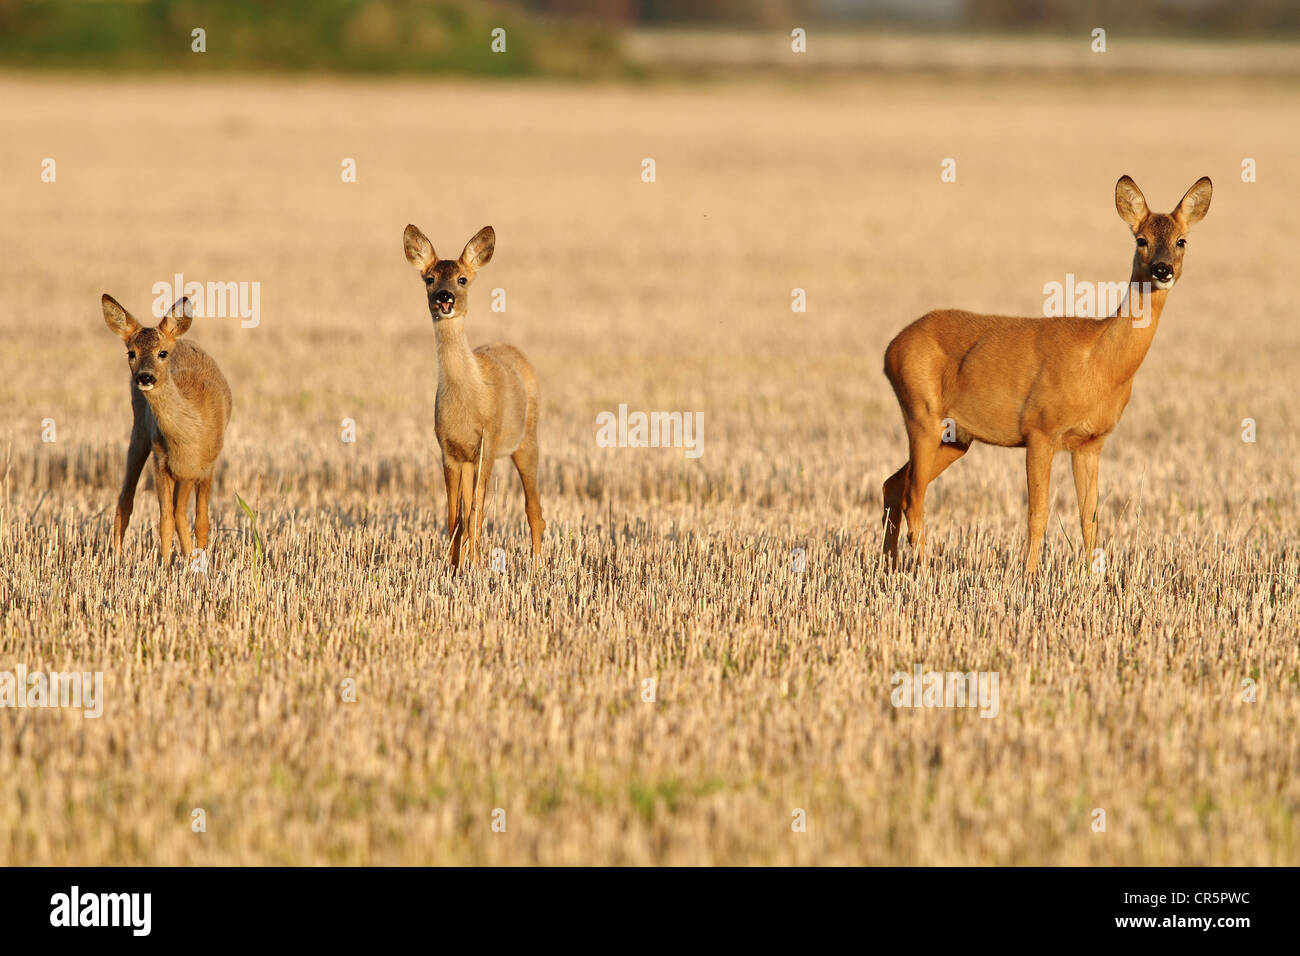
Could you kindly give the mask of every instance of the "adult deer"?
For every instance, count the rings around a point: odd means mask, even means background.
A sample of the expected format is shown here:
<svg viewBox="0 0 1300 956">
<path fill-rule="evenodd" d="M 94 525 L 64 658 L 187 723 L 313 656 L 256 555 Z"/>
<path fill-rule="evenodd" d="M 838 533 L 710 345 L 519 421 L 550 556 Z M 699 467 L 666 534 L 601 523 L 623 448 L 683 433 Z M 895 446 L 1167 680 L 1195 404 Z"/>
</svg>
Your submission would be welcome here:
<svg viewBox="0 0 1300 956">
<path fill-rule="evenodd" d="M 424 281 L 436 336 L 439 379 L 435 407 L 435 431 L 441 449 L 446 490 L 452 567 L 457 568 L 476 559 L 483 518 L 483 500 L 495 459 L 510 456 L 521 478 L 534 559 L 540 554 L 544 523 L 537 487 L 538 448 L 537 435 L 539 388 L 535 371 L 519 349 L 503 344 L 483 346 L 471 351 L 465 333 L 468 292 L 478 270 L 491 260 L 495 245 L 495 231 L 488 225 L 471 238 L 458 259 L 439 260 L 429 239 L 413 224 L 404 231 L 404 252 Z"/>
<path fill-rule="evenodd" d="M 184 558 L 194 554 L 187 513 L 189 493 L 195 490 L 195 532 L 199 549 L 206 550 L 209 538 L 209 501 L 215 463 L 221 451 L 232 405 L 231 389 L 214 360 L 195 344 L 180 339 L 190 327 L 193 313 L 190 301 L 182 296 L 155 329 L 142 327 L 130 313 L 108 294 L 101 296 L 105 323 L 125 342 L 130 371 L 133 423 L 114 526 L 114 544 L 119 550 L 132 513 L 135 492 L 144 463 L 152 450 L 156 491 L 160 508 L 161 564 L 170 560 L 173 531 L 178 534 Z"/>
<path fill-rule="evenodd" d="M 1118 422 L 1130 396 L 1132 383 L 1156 332 L 1169 290 L 1181 275 L 1187 232 L 1208 212 L 1213 184 L 1207 176 L 1196 181 L 1170 215 L 1151 212 L 1133 179 L 1123 175 L 1116 184 L 1116 208 L 1137 240 L 1127 298 L 1113 316 L 1104 319 L 1068 318 L 1037 319 L 974 314 L 954 309 L 930 312 L 901 331 L 886 348 L 884 366 L 902 410 L 909 446 L 909 461 L 884 482 L 885 555 L 896 564 L 901 513 L 919 561 L 924 557 L 924 504 L 927 485 L 967 451 L 972 442 L 1027 449 L 1028 532 L 1023 561 L 1027 575 L 1035 574 L 1048 517 L 1051 461 L 1058 450 L 1070 450 L 1085 554 L 1091 556 L 1096 535 L 1098 462 L 1103 443 Z"/>
</svg>

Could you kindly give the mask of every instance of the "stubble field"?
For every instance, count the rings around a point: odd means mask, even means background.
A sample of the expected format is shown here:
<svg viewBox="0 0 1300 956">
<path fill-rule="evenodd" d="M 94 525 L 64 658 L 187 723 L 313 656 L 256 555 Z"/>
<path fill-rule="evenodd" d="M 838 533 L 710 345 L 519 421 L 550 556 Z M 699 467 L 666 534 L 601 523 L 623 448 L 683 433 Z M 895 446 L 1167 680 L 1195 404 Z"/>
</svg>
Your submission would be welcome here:
<svg viewBox="0 0 1300 956">
<path fill-rule="evenodd" d="M 1147 111 L 1126 86 L 914 81 L 623 87 L 392 82 L 0 77 L 6 134 L 0 142 L 0 455 L 0 669 L 104 671 L 104 716 L 69 710 L 0 709 L 0 864 L 904 863 L 927 864 L 1298 864 L 1300 669 L 1294 389 L 1300 342 L 1292 295 L 1298 239 L 1296 89 L 1191 83 Z M 880 366 L 884 346 L 902 325 L 936 306 L 1041 315 L 1044 282 L 1127 279 L 1132 241 L 1112 206 L 1114 181 L 1125 172 L 1165 211 L 1203 174 L 1217 186 L 1124 417 L 1101 459 L 1100 575 L 1083 559 L 1067 458 L 1057 460 L 1044 566 L 1032 588 L 1019 573 L 1025 518 L 1024 453 L 978 446 L 931 487 L 929 568 L 887 573 L 880 563 L 880 484 L 906 457 L 901 418 Z M 126 359 L 99 312 L 105 290 L 149 323 L 154 282 L 185 279 L 260 283 L 260 324 L 200 317 L 189 335 L 219 362 L 234 391 L 234 412 L 214 492 L 214 540 L 206 573 L 158 568 L 156 506 L 147 469 L 122 562 L 107 547 L 130 421 Z M 541 374 L 541 491 L 548 527 L 541 567 L 530 569 L 521 493 L 509 464 L 495 470 L 485 547 L 504 549 L 504 567 L 448 576 L 443 486 L 432 426 L 437 356 L 423 291 L 400 246 L 404 224 L 417 223 L 447 258 L 489 222 L 499 242 L 471 293 L 470 341 L 515 343 Z M 596 415 L 628 408 L 703 413 L 703 451 L 597 447 Z M 924 670 L 998 672 L 999 712 L 892 707 L 893 674 Z M 262 559 L 238 493 L 257 511 Z M 1241 182 L 1242 158 L 1257 159 L 1259 182 Z M 56 160 L 56 182 L 41 182 L 42 159 Z"/>
</svg>

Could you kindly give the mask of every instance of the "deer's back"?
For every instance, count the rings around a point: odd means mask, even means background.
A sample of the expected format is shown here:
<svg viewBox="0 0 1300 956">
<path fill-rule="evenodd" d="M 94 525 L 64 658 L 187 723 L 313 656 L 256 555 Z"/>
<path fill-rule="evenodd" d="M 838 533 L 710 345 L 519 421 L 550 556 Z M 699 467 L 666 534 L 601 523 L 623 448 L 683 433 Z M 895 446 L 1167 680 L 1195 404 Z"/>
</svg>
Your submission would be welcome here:
<svg viewBox="0 0 1300 956">
<path fill-rule="evenodd" d="M 1038 396 L 1051 394 L 1059 406 L 1063 397 L 1080 396 L 1082 416 L 1093 399 L 1091 353 L 1106 326 L 1097 320 L 1076 318 L 1033 318 L 979 314 L 956 310 L 930 312 L 902 330 L 886 348 L 885 372 L 904 407 L 935 416 L 952 416 L 962 436 L 993 444 L 1013 446 L 1024 444 L 1026 426 L 1041 418 Z M 1074 410 L 1057 408 L 1049 413 L 1075 417 Z"/>
<path fill-rule="evenodd" d="M 169 366 L 170 384 L 176 390 L 168 394 L 160 394 L 143 404 L 144 425 L 157 454 L 162 454 L 167 468 L 176 478 L 197 480 L 209 476 L 224 444 L 224 433 L 231 413 L 232 397 L 229 385 L 213 359 L 197 346 L 187 341 L 178 341 L 173 348 Z"/>
<path fill-rule="evenodd" d="M 978 373 L 988 380 L 1006 384 L 1008 375 L 1012 381 L 1031 378 L 1044 363 L 1072 358 L 1085 362 L 1104 329 L 1104 323 L 1088 318 L 1034 318 L 979 314 L 956 310 L 942 310 L 926 314 L 900 331 L 890 343 L 885 352 L 885 373 L 896 387 L 914 377 L 928 373 L 968 376 Z"/>
<path fill-rule="evenodd" d="M 530 419 L 535 419 L 538 387 L 536 374 L 531 365 L 519 350 L 510 345 L 497 344 L 477 347 L 473 354 L 478 366 L 482 384 L 467 394 L 445 389 L 440 381 L 435 415 L 444 455 L 454 461 L 474 461 L 478 458 L 480 442 L 486 438 L 489 446 L 483 452 L 495 458 L 512 454 L 523 440 Z"/>
<path fill-rule="evenodd" d="M 188 402 L 196 408 L 206 427 L 218 426 L 223 433 L 231 414 L 233 401 L 228 382 L 214 360 L 198 346 L 186 340 L 181 340 L 175 344 L 171 366 L 171 373 L 179 390 Z"/>
<path fill-rule="evenodd" d="M 493 376 L 500 382 L 501 410 L 501 427 L 495 453 L 499 457 L 511 454 L 517 449 L 525 436 L 530 418 L 535 420 L 538 391 L 538 383 L 535 371 L 524 355 L 516 347 L 506 344 L 494 344 L 480 347 L 475 352 L 487 376 Z"/>
</svg>

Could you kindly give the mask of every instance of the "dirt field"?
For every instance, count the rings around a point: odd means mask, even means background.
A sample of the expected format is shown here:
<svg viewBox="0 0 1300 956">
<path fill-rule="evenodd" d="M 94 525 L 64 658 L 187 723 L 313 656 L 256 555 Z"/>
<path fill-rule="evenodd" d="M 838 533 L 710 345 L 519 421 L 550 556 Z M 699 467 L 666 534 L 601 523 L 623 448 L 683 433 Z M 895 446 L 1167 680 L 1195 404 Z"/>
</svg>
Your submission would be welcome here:
<svg viewBox="0 0 1300 956">
<path fill-rule="evenodd" d="M 1158 89 L 894 81 L 605 88 L 344 81 L 119 80 L 0 77 L 6 134 L 0 142 L 0 455 L 0 669 L 104 671 L 104 711 L 0 709 L 0 864 L 792 863 L 1041 864 L 1300 864 L 1300 627 L 1295 379 L 1300 353 L 1292 290 L 1299 240 L 1295 88 L 1160 82 Z M 936 306 L 1041 315 L 1045 282 L 1127 280 L 1132 240 L 1113 209 L 1114 180 L 1125 172 L 1165 211 L 1201 174 L 1216 190 L 1101 470 L 1103 575 L 1084 562 L 1067 457 L 1057 460 L 1045 564 L 1033 589 L 1019 573 L 1025 518 L 1024 453 L 978 446 L 931 487 L 929 571 L 881 569 L 880 484 L 906 457 L 900 415 L 880 365 L 885 343 L 907 322 Z M 213 499 L 215 539 L 207 572 L 159 571 L 153 485 L 142 481 L 124 563 L 113 566 L 107 544 L 131 419 L 123 348 L 101 320 L 104 290 L 147 319 L 154 282 L 259 282 L 260 324 L 205 316 L 189 334 L 218 360 L 234 390 L 234 413 Z M 447 576 L 444 495 L 433 431 L 435 340 L 419 280 L 401 253 L 405 223 L 418 223 L 447 258 L 489 222 L 499 243 L 472 292 L 471 342 L 511 341 L 542 376 L 542 501 L 549 524 L 542 569 L 530 573 L 521 493 L 509 467 L 496 468 L 486 547 L 504 549 L 504 570 Z M 595 416 L 619 407 L 703 413 L 703 451 L 598 447 Z M 894 708 L 892 675 L 923 670 L 998 673 L 999 710 Z M 263 560 L 237 493 L 259 512 Z M 1244 157 L 1258 161 L 1258 183 L 1241 182 Z M 806 290 L 807 312 L 791 312 L 792 289 Z M 356 159 L 357 183 L 341 181 L 343 159 Z M 493 288 L 506 289 L 506 312 L 490 310 Z"/>
</svg>

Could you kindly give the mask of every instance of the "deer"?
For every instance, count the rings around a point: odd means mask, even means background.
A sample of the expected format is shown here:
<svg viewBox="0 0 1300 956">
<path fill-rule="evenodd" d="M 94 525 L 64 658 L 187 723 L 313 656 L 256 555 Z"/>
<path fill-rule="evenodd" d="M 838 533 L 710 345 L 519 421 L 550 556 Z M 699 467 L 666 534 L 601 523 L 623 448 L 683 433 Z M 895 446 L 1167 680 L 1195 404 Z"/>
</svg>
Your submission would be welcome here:
<svg viewBox="0 0 1300 956">
<path fill-rule="evenodd" d="M 120 554 L 133 509 L 135 492 L 145 462 L 152 451 L 156 492 L 160 509 L 160 561 L 165 568 L 171 557 L 173 533 L 178 535 L 183 558 L 194 556 L 194 541 L 206 552 L 210 535 L 209 502 L 215 466 L 221 451 L 232 407 L 232 395 L 228 383 L 213 359 L 197 345 L 181 338 L 191 327 L 194 307 L 186 296 L 176 302 L 156 327 L 144 327 L 107 292 L 101 297 L 105 324 L 125 342 L 130 373 L 133 421 L 126 459 L 126 469 L 117 504 L 113 533 L 114 549 Z M 194 539 L 191 535 L 186 511 L 191 490 L 195 495 Z"/>
<path fill-rule="evenodd" d="M 905 519 L 918 566 L 924 564 L 926 487 L 975 443 L 1025 449 L 1028 493 L 1028 532 L 1023 556 L 1026 579 L 1035 576 L 1048 517 L 1051 464 L 1057 451 L 1070 451 L 1085 558 L 1093 556 L 1097 529 L 1098 466 L 1102 448 L 1128 403 L 1134 378 L 1155 336 L 1170 289 L 1181 276 L 1188 231 L 1208 213 L 1213 185 L 1207 176 L 1196 181 L 1169 215 L 1152 212 L 1134 180 L 1125 174 L 1116 182 L 1115 203 L 1120 217 L 1130 229 L 1136 244 L 1127 296 L 1107 318 L 1025 318 L 947 310 L 931 311 L 901 330 L 885 349 L 884 370 L 900 405 L 908 441 L 908 461 L 883 483 L 884 552 L 890 567 L 897 567 L 900 524 Z"/>
<path fill-rule="evenodd" d="M 478 271 L 492 259 L 496 239 L 493 227 L 485 226 L 470 239 L 457 259 L 439 260 L 427 235 L 414 225 L 406 225 L 403 241 L 406 258 L 418 271 L 424 284 L 435 333 L 438 379 L 435 406 L 435 433 L 441 452 L 447 500 L 447 528 L 451 540 L 450 563 L 453 571 L 476 561 L 482 528 L 484 496 L 495 460 L 510 456 L 522 484 L 534 564 L 539 560 L 544 524 L 537 483 L 539 386 L 535 370 L 519 349 L 507 344 L 485 345 L 471 351 L 465 330 L 469 290 Z"/>
</svg>

